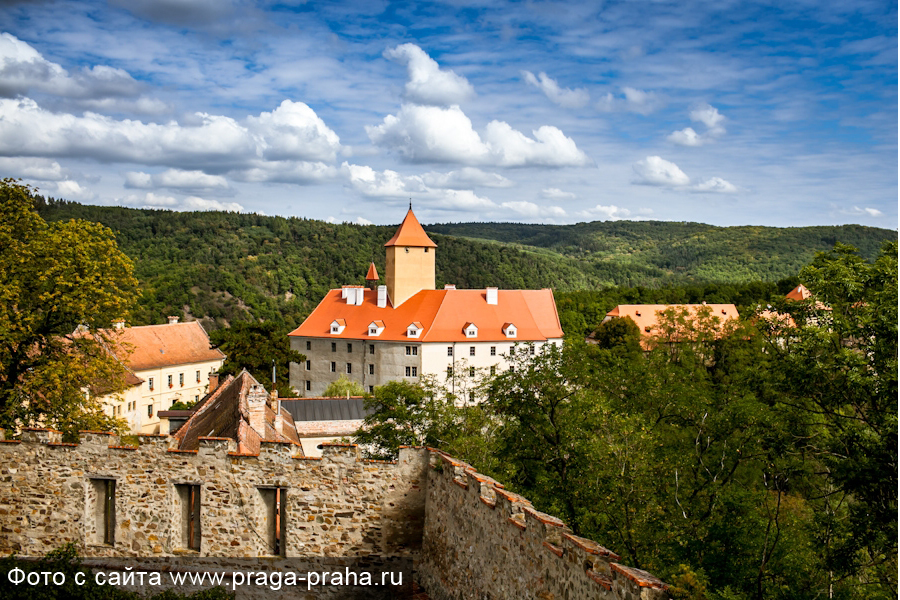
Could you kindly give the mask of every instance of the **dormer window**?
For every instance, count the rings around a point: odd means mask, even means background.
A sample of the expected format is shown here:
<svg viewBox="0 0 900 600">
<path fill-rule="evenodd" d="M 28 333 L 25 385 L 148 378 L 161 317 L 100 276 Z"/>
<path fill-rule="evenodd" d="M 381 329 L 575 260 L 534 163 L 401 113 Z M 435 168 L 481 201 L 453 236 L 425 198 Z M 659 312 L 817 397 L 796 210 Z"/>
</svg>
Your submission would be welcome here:
<svg viewBox="0 0 900 600">
<path fill-rule="evenodd" d="M 346 323 L 344 319 L 335 319 L 331 324 L 330 329 L 330 333 L 336 335 L 341 334 L 344 330 L 346 326 Z"/>
<path fill-rule="evenodd" d="M 478 328 L 474 323 L 469 322 L 464 325 L 463 331 L 466 338 L 477 338 Z"/>
<path fill-rule="evenodd" d="M 413 322 L 408 326 L 407 331 L 407 336 L 411 338 L 418 338 L 423 330 L 423 325 L 419 322 Z"/>
<path fill-rule="evenodd" d="M 507 338 L 517 338 L 517 330 L 516 326 L 512 323 L 505 323 L 502 329 L 503 332 Z"/>
<path fill-rule="evenodd" d="M 384 322 L 380 320 L 377 320 L 370 323 L 368 327 L 368 336 L 379 336 L 384 330 L 385 326 Z"/>
</svg>

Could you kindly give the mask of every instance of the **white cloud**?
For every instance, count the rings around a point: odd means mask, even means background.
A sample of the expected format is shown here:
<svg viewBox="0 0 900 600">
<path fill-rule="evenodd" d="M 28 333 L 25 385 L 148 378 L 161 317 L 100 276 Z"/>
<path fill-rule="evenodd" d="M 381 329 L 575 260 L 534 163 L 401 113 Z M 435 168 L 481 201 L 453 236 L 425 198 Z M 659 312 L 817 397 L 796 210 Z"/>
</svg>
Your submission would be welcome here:
<svg viewBox="0 0 900 600">
<path fill-rule="evenodd" d="M 16 178 L 22 178 L 43 181 L 58 181 L 67 178 L 67 173 L 56 160 L 39 158 L 0 157 L 0 171 L 3 177 L 9 176 Z"/>
<path fill-rule="evenodd" d="M 540 206 L 534 203 L 526 201 L 511 201 L 502 203 L 501 207 L 522 216 L 535 218 L 538 217 L 545 217 L 564 218 L 566 214 L 565 210 L 558 206 Z"/>
<path fill-rule="evenodd" d="M 1 33 L 0 38 L 0 96 L 13 97 L 35 91 L 42 92 L 58 96 L 79 99 L 91 99 L 138 96 L 142 86 L 124 70 L 107 66 L 84 67 L 72 75 L 58 64 L 48 61 L 31 46 L 8 33 Z"/>
<path fill-rule="evenodd" d="M 542 126 L 532 132 L 532 139 L 514 129 L 507 123 L 495 120 L 488 123 L 482 137 L 475 131 L 469 118 L 456 106 L 445 108 L 404 104 L 397 116 L 388 115 L 381 125 L 365 127 L 370 139 L 377 145 L 393 149 L 410 162 L 438 161 L 442 162 L 510 167 L 533 166 L 559 167 L 564 166 L 584 166 L 590 162 L 586 155 L 555 126 Z"/>
<path fill-rule="evenodd" d="M 570 192 L 566 192 L 557 188 L 551 188 L 546 188 L 541 191 L 541 197 L 548 199 L 574 199 L 576 196 L 576 194 Z"/>
<path fill-rule="evenodd" d="M 853 206 L 852 209 L 841 210 L 842 213 L 857 216 L 875 217 L 879 217 L 883 216 L 883 212 L 877 209 L 869 207 L 862 208 L 858 206 Z"/>
<path fill-rule="evenodd" d="M 536 87 L 542 91 L 551 101 L 565 108 L 580 108 L 585 106 L 590 100 L 588 92 L 582 88 L 574 89 L 567 88 L 563 89 L 559 87 L 558 83 L 543 72 L 539 73 L 537 77 L 529 71 L 522 71 L 522 75 L 527 83 Z"/>
<path fill-rule="evenodd" d="M 726 119 L 716 108 L 707 103 L 696 108 L 689 113 L 692 121 L 701 123 L 707 127 L 706 131 L 702 134 L 697 133 L 694 129 L 690 127 L 671 133 L 666 139 L 678 145 L 695 147 L 700 146 L 724 135 L 726 131 L 723 124 Z"/>
<path fill-rule="evenodd" d="M 64 180 L 56 182 L 57 193 L 58 197 L 68 200 L 79 201 L 87 201 L 94 200 L 97 196 L 95 193 L 83 187 L 77 182 L 73 180 Z"/>
<path fill-rule="evenodd" d="M 362 217 L 357 217 L 357 218 L 354 222 L 359 225 L 373 225 L 373 222 L 366 219 Z"/>
<path fill-rule="evenodd" d="M 649 156 L 633 164 L 633 169 L 635 176 L 634 183 L 649 185 L 671 187 L 685 186 L 690 184 L 690 178 L 676 165 L 658 156 Z"/>
<path fill-rule="evenodd" d="M 708 104 L 704 104 L 691 111 L 690 115 L 691 121 L 700 122 L 712 131 L 720 130 L 724 132 L 722 124 L 725 120 L 724 116 L 720 114 L 716 108 Z"/>
<path fill-rule="evenodd" d="M 698 183 L 692 187 L 693 190 L 698 192 L 717 193 L 736 193 L 739 189 L 729 182 L 719 177 L 713 177 Z"/>
<path fill-rule="evenodd" d="M 30 99 L 0 99 L 0 153 L 35 156 L 91 158 L 103 162 L 127 162 L 171 166 L 187 170 L 257 168 L 259 158 L 325 161 L 334 160 L 340 147 L 338 137 L 304 104 L 285 100 L 275 111 L 248 118 L 243 124 L 229 117 L 197 113 L 193 117 L 194 122 L 184 125 L 171 121 L 165 124 L 149 123 L 129 119 L 119 120 L 89 112 L 80 117 L 70 114 L 51 113 Z"/>
<path fill-rule="evenodd" d="M 210 175 L 198 170 L 188 171 L 169 169 L 161 173 L 151 175 L 143 172 L 128 172 L 124 175 L 126 179 L 125 188 L 151 189 L 158 188 L 189 189 L 228 189 L 229 185 L 225 177 L 217 175 Z"/>
<path fill-rule="evenodd" d="M 215 200 L 210 200 L 195 196 L 190 196 L 180 199 L 170 196 L 161 195 L 150 192 L 143 195 L 129 195 L 123 198 L 117 199 L 118 204 L 140 208 L 163 209 L 178 211 L 221 211 L 244 212 L 244 207 L 238 203 L 230 202 L 222 202 Z"/>
<path fill-rule="evenodd" d="M 599 218 L 605 220 L 619 220 L 629 218 L 632 214 L 630 210 L 613 205 L 605 205 L 597 204 L 596 206 L 579 212 L 578 216 L 586 218 L 596 219 Z M 642 209 L 638 214 L 646 215 L 653 212 L 648 209 Z"/>
<path fill-rule="evenodd" d="M 691 127 L 684 128 L 685 129 L 671 133 L 667 138 L 670 141 L 678 145 L 693 147 L 703 145 L 703 140 L 699 134 Z"/>
<path fill-rule="evenodd" d="M 595 106 L 599 110 L 610 112 L 618 110 L 624 110 L 644 115 L 648 115 L 662 107 L 665 103 L 657 94 L 626 86 L 622 88 L 622 96 L 617 96 L 610 92 L 600 97 Z"/>
<path fill-rule="evenodd" d="M 514 186 L 513 182 L 507 178 L 496 173 L 490 173 L 474 167 L 463 167 L 463 168 L 445 173 L 431 172 L 422 175 L 423 182 L 430 187 L 437 187 L 459 189 L 469 188 L 473 186 L 481 186 L 495 188 L 504 188 Z"/>
<path fill-rule="evenodd" d="M 409 79 L 405 86 L 404 97 L 410 102 L 423 105 L 448 106 L 462 103 L 474 94 L 474 89 L 465 77 L 461 76 L 450 70 L 441 70 L 437 62 L 415 44 L 407 43 L 385 50 L 384 57 L 406 65 Z"/>
</svg>

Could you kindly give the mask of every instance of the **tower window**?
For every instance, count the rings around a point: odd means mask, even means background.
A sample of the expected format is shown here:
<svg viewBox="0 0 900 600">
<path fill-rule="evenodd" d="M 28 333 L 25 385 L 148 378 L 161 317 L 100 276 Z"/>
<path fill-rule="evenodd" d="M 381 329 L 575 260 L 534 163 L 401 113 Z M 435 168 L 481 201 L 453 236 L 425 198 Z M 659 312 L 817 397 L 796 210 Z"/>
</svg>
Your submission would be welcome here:
<svg viewBox="0 0 900 600">
<path fill-rule="evenodd" d="M 369 364 L 368 367 L 369 375 L 374 375 L 375 369 L 375 365 L 373 364 Z"/>
<path fill-rule="evenodd" d="M 306 341 L 306 349 L 307 351 L 311 350 L 311 341 Z"/>
<path fill-rule="evenodd" d="M 348 343 L 347 346 L 347 351 L 348 353 L 352 353 L 352 343 Z"/>
<path fill-rule="evenodd" d="M 374 344 L 369 344 L 369 353 L 374 355 L 375 353 L 375 348 Z"/>
<path fill-rule="evenodd" d="M 331 350 L 332 352 L 336 352 L 336 342 L 332 342 L 331 345 Z"/>
</svg>

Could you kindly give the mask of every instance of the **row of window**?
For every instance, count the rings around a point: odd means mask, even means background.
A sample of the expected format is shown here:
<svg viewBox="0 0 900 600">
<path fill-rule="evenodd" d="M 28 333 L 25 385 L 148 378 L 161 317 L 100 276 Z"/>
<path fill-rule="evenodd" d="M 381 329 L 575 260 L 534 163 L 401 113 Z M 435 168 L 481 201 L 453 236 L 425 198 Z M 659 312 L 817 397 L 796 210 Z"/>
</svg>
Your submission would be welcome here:
<svg viewBox="0 0 900 600">
<path fill-rule="evenodd" d="M 175 502 L 181 530 L 180 535 L 181 548 L 199 551 L 201 546 L 201 486 L 193 484 L 176 484 L 175 489 Z M 116 479 L 90 479 L 91 486 L 94 492 L 94 537 L 87 542 L 94 544 L 114 545 L 116 528 Z M 285 555 L 286 510 L 287 488 L 275 487 L 271 488 L 257 488 L 265 516 L 265 535 L 270 554 L 281 556 Z"/>
<path fill-rule="evenodd" d="M 418 346 L 405 346 L 406 355 L 418 356 Z M 375 344 L 368 344 L 368 352 L 371 356 L 375 354 Z M 489 352 L 491 357 L 497 355 L 497 346 L 490 346 Z M 447 356 L 454 356 L 454 346 L 447 346 Z M 476 346 L 469 346 L 469 356 L 476 356 Z M 331 352 L 337 352 L 337 342 L 331 342 Z M 353 343 L 347 343 L 347 353 L 353 353 Z M 311 352 L 312 348 L 311 341 L 306 341 L 306 350 Z M 532 343 L 530 346 L 530 354 L 535 354 L 535 347 Z M 511 356 L 515 351 L 515 346 L 509 346 L 509 352 Z M 171 387 L 171 374 L 169 377 Z M 198 373 L 198 383 L 199 381 L 199 370 Z"/>
<path fill-rule="evenodd" d="M 447 366 L 447 378 L 453 377 L 454 373 L 454 366 Z M 476 369 L 473 365 L 468 368 L 469 377 L 475 377 Z M 490 371 L 490 375 L 493 376 L 496 374 L 496 366 L 492 365 L 489 369 Z M 509 370 L 513 372 L 514 367 L 510 365 Z"/>
<path fill-rule="evenodd" d="M 154 391 L 154 377 L 150 377 L 147 379 L 149 391 Z M 173 378 L 173 374 L 168 374 L 167 379 L 168 387 L 170 388 L 174 387 Z M 179 381 L 179 385 L 183 387 L 185 384 L 185 377 L 183 372 L 178 374 Z M 196 374 L 196 383 L 200 384 L 201 380 L 201 371 L 197 369 Z"/>
<path fill-rule="evenodd" d="M 307 392 L 311 391 L 312 380 L 306 380 L 305 383 L 305 389 Z M 368 386 L 368 390 L 369 394 L 374 392 L 374 388 L 373 384 Z"/>
</svg>

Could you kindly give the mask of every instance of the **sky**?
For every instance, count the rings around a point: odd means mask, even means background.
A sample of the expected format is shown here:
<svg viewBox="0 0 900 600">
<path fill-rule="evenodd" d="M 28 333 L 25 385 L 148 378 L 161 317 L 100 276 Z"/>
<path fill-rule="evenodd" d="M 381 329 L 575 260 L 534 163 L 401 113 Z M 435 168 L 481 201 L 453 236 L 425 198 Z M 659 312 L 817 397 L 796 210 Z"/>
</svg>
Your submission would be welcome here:
<svg viewBox="0 0 900 600">
<path fill-rule="evenodd" d="M 854 223 L 896 229 L 898 221 L 897 3 L 864 0 L 771 2 L 720 0 L 551 2 L 446 0 L 442 2 L 179 0 L 0 0 L 0 176 L 19 178 L 49 196 L 91 204 L 175 210 L 226 210 L 364 224 L 400 223 L 410 201 L 421 222 L 505 221 L 561 224 L 601 220 L 693 221 L 721 225 L 803 226 Z"/>
</svg>

